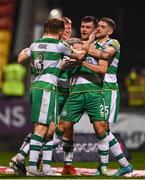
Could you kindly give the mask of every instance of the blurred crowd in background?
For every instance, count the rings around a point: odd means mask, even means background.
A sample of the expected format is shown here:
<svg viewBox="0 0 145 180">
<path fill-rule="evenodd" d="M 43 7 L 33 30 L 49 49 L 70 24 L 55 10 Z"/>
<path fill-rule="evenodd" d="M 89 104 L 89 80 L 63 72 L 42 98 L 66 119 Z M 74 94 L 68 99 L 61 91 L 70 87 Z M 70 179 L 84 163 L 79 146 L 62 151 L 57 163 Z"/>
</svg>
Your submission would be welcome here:
<svg viewBox="0 0 145 180">
<path fill-rule="evenodd" d="M 145 106 L 145 69 L 144 69 L 140 72 L 138 73 L 135 68 L 132 68 L 131 70 L 125 79 L 126 91 L 127 91 L 128 105 L 131 106 Z"/>
</svg>

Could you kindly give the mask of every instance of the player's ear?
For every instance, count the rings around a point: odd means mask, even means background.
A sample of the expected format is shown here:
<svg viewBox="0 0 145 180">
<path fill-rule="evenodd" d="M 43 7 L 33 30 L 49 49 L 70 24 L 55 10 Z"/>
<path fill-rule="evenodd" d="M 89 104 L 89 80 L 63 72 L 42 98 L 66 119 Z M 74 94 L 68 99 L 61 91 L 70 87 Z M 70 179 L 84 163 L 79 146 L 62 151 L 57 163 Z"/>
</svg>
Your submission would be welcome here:
<svg viewBox="0 0 145 180">
<path fill-rule="evenodd" d="M 61 31 L 58 33 L 60 38 L 62 38 L 62 37 L 64 33 L 64 31 Z"/>
<path fill-rule="evenodd" d="M 113 33 L 113 29 L 111 28 L 109 28 L 108 33 L 108 35 L 111 35 Z"/>
</svg>

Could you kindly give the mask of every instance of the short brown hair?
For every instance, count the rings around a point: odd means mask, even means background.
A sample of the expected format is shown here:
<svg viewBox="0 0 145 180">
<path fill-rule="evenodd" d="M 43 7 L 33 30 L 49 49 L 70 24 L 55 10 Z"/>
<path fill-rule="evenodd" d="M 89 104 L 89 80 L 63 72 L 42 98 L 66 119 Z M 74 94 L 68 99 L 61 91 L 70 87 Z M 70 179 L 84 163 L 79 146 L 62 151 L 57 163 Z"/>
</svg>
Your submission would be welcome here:
<svg viewBox="0 0 145 180">
<path fill-rule="evenodd" d="M 56 34 L 60 32 L 60 31 L 64 31 L 65 28 L 64 24 L 64 20 L 63 20 L 59 18 L 50 18 L 52 19 L 48 19 L 48 20 L 44 25 L 43 24 L 44 32 L 48 32 L 54 34 Z"/>
<path fill-rule="evenodd" d="M 63 19 L 66 25 L 67 24 L 71 24 L 73 22 L 67 17 L 61 17 L 61 19 Z"/>
<path fill-rule="evenodd" d="M 111 27 L 113 31 L 116 29 L 116 25 L 114 21 L 115 20 L 110 19 L 112 18 L 102 17 L 104 18 L 100 18 L 99 21 L 101 21 L 105 22 Z"/>
<path fill-rule="evenodd" d="M 83 16 L 82 22 L 87 22 L 85 23 L 92 22 L 93 22 L 94 26 L 97 27 L 98 21 L 98 19 L 96 17 L 92 16 L 85 16 L 84 18 Z"/>
</svg>

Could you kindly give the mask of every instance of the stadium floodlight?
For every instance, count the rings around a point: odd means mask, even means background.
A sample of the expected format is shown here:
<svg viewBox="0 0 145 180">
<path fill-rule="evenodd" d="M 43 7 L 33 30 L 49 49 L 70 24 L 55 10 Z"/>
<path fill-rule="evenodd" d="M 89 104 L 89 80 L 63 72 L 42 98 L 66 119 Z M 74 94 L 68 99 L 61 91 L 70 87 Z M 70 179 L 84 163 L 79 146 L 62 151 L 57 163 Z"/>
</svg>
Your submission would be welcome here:
<svg viewBox="0 0 145 180">
<path fill-rule="evenodd" d="M 60 9 L 52 9 L 50 12 L 50 17 L 52 18 L 57 17 L 61 17 L 62 15 L 62 10 Z"/>
</svg>

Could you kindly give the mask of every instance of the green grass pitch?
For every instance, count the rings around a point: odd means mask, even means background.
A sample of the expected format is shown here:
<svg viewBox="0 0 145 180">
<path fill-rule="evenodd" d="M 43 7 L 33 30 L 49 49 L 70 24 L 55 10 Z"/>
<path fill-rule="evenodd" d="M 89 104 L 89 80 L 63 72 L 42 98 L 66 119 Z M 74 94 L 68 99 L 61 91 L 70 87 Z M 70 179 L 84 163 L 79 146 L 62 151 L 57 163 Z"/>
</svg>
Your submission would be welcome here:
<svg viewBox="0 0 145 180">
<path fill-rule="evenodd" d="M 145 170 L 145 152 L 136 151 L 132 151 L 130 152 L 132 160 L 129 162 L 133 165 L 134 169 L 139 170 Z M 13 155 L 15 155 L 15 153 L 9 152 L 0 152 L 0 166 L 9 166 L 9 162 Z M 75 167 L 90 168 L 96 168 L 98 164 L 97 162 L 75 162 L 73 163 Z M 64 176 L 62 177 L 49 177 L 49 180 L 50 179 L 97 179 L 96 177 L 90 176 L 73 177 L 68 176 Z M 4 174 L 0 174 L 0 179 L 32 179 L 34 178 L 32 177 L 22 177 L 14 175 L 9 176 Z M 119 164 L 115 161 L 116 162 L 110 162 L 108 167 L 112 169 L 115 169 L 119 168 Z M 62 167 L 63 165 L 63 163 L 53 162 L 52 165 L 54 167 Z M 106 177 L 106 179 L 113 179 L 117 177 L 115 177 Z M 126 177 L 122 177 L 121 179 L 126 179 Z M 99 179 L 105 178 L 103 177 L 99 177 Z M 140 177 L 136 177 L 137 180 Z M 38 179 L 41 179 L 40 176 Z M 36 177 L 34 177 L 36 179 L 38 178 Z M 48 179 L 48 177 L 47 176 L 46 179 Z M 129 179 L 133 179 L 135 178 L 131 178 Z M 43 179 L 45 179 L 45 178 L 44 176 Z M 143 179 L 143 177 L 140 178 Z M 119 179 L 121 178 L 116 178 Z"/>
</svg>

